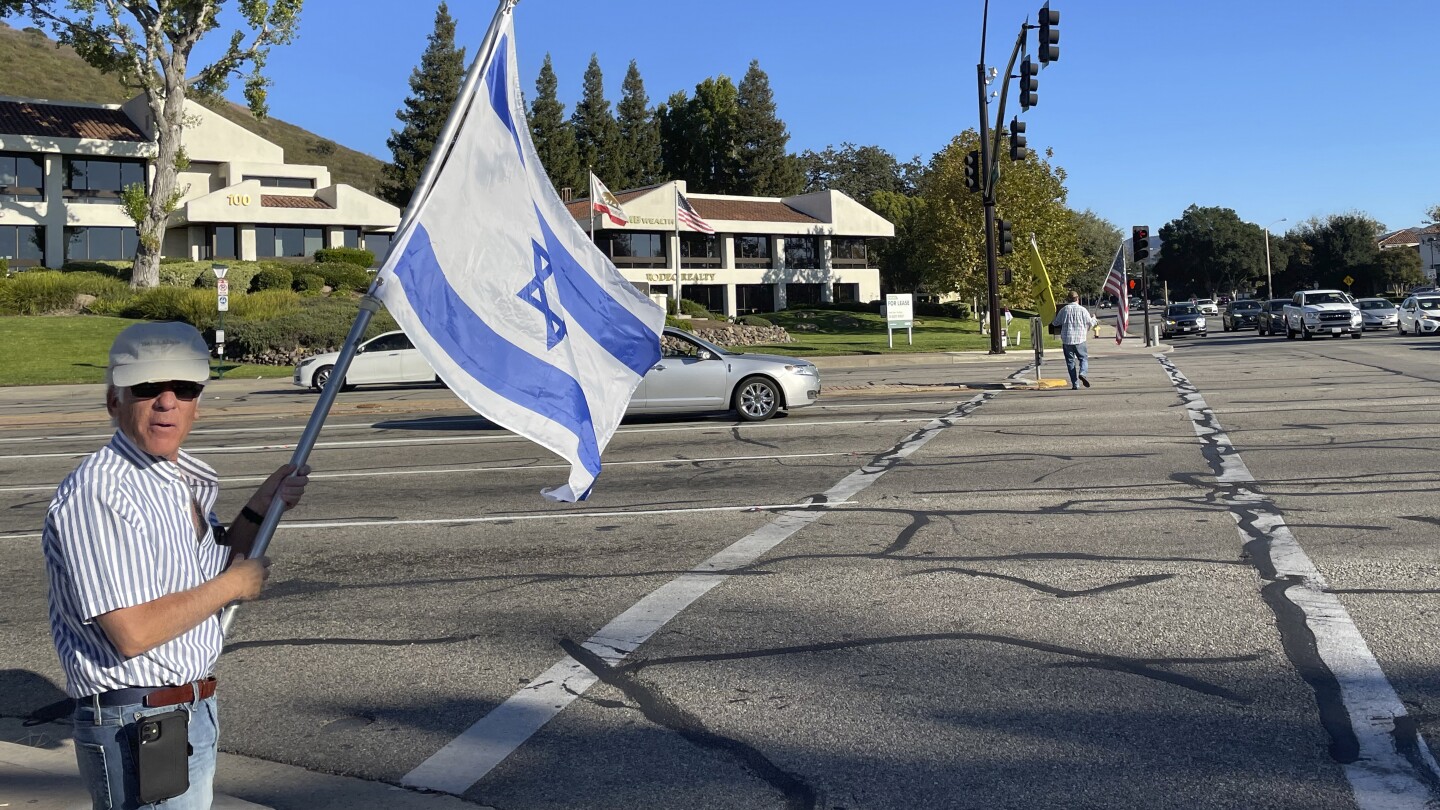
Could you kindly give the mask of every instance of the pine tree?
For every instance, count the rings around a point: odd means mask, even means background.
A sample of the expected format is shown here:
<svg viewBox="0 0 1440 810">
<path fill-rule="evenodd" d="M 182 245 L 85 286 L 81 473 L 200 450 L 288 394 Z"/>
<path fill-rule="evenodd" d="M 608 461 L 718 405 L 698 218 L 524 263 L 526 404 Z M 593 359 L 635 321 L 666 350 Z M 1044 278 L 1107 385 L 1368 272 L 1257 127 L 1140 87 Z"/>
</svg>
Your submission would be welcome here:
<svg viewBox="0 0 1440 810">
<path fill-rule="evenodd" d="M 660 124 L 663 166 L 669 179 L 683 179 L 694 192 L 729 194 L 743 193 L 738 181 L 736 134 L 738 111 L 736 86 L 724 74 L 704 80 L 696 86 L 694 97 L 687 99 L 683 92 L 674 93 L 657 114 Z"/>
<path fill-rule="evenodd" d="M 393 130 L 387 143 L 394 161 L 384 168 L 380 196 L 402 209 L 408 204 L 426 164 L 457 97 L 464 78 L 465 51 L 455 47 L 455 22 L 449 14 L 446 3 L 442 1 L 437 8 L 433 30 L 418 67 L 413 70 L 410 80 L 411 93 L 395 116 L 404 124 L 400 130 Z"/>
<path fill-rule="evenodd" d="M 660 137 L 657 117 L 651 109 L 636 62 L 632 59 L 623 83 L 622 98 L 617 107 L 618 146 L 618 165 L 617 188 L 633 188 L 651 185 L 662 179 Z"/>
<path fill-rule="evenodd" d="M 738 193 L 759 196 L 785 196 L 799 193 L 804 186 L 804 176 L 797 159 L 786 151 L 789 135 L 784 124 L 779 118 L 767 74 L 760 68 L 758 60 L 753 59 L 738 89 L 738 112 L 735 131 Z"/>
<path fill-rule="evenodd" d="M 558 82 L 552 66 L 551 57 L 547 52 L 536 83 L 536 97 L 530 108 L 529 117 L 532 139 L 541 162 L 558 193 L 564 187 L 575 187 L 576 179 L 582 173 L 573 130 L 564 117 L 564 106 L 558 99 Z M 588 189 L 588 177 L 586 183 L 577 188 Z M 580 191 L 576 196 L 582 196 L 589 191 Z"/>
<path fill-rule="evenodd" d="M 597 56 L 593 54 L 584 76 L 583 95 L 570 117 L 580 162 L 579 176 L 588 184 L 587 169 L 594 172 L 608 186 L 619 187 L 617 161 L 618 128 L 609 103 L 604 97 L 603 78 Z"/>
</svg>

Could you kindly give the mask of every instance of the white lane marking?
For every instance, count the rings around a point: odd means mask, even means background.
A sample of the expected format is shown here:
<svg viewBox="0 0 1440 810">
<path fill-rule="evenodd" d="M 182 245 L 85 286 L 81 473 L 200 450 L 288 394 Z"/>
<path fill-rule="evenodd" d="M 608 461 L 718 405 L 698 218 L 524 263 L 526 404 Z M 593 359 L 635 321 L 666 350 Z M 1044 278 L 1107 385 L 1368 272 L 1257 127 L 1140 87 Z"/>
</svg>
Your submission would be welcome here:
<svg viewBox="0 0 1440 810">
<path fill-rule="evenodd" d="M 1423 737 L 1414 731 L 1413 741 L 1420 764 L 1414 763 L 1397 747 L 1396 721 L 1408 713 L 1351 617 L 1287 526 L 1279 510 L 1270 499 L 1242 485 L 1256 482 L 1200 392 L 1165 355 L 1156 354 L 1185 406 L 1195 432 L 1202 442 L 1218 450 L 1220 471 L 1217 481 L 1236 485 L 1231 492 L 1219 494 L 1221 501 L 1229 504 L 1242 542 L 1264 539 L 1277 580 L 1294 579 L 1283 595 L 1301 611 L 1315 642 L 1316 654 L 1335 679 L 1353 732 L 1360 746 L 1357 759 L 1342 766 L 1361 810 L 1421 810 L 1436 806 L 1428 784 L 1440 779 L 1440 770 Z M 1243 524 L 1246 516 L 1253 516 L 1253 534 Z"/>
<path fill-rule="evenodd" d="M 756 429 L 771 427 L 788 427 L 792 428 L 867 425 L 902 424 L 923 421 L 925 417 L 909 417 L 888 419 L 826 420 L 797 421 L 790 419 L 751 423 L 704 424 L 622 430 L 615 435 L 677 432 L 726 431 L 737 428 Z M 329 449 L 392 446 L 421 446 L 464 443 L 522 442 L 526 440 L 497 428 L 499 435 L 382 439 L 328 442 L 317 442 L 315 447 Z M 253 452 L 288 452 L 294 449 L 294 443 L 243 446 L 185 447 L 186 451 L 194 455 L 208 455 Z M 0 461 L 52 458 L 79 458 L 90 454 L 94 448 L 81 451 L 56 453 L 0 455 Z"/>
<path fill-rule="evenodd" d="M 527 464 L 499 466 L 477 466 L 329 473 L 310 473 L 310 480 L 450 474 L 508 472 L 535 470 L 570 469 L 570 464 Z M 604 462 L 604 467 L 660 465 L 667 464 L 685 465 L 698 463 L 804 459 L 856 455 L 852 452 L 828 452 L 822 453 L 734 456 L 727 457 L 679 458 Z M 58 487 L 58 483 L 49 484 L 0 487 L 0 493 L 53 491 Z M 265 481 L 269 476 L 224 477 L 219 482 L 224 486 Z"/>
<path fill-rule="evenodd" d="M 460 795 L 484 777 L 556 715 L 598 681 L 595 675 L 567 655 L 402 778 L 402 784 Z M 781 513 L 768 523 L 642 599 L 596 632 L 583 646 L 613 666 L 624 659 L 674 617 L 729 576 L 728 571 L 750 563 L 831 510 L 825 509 Z M 941 431 L 995 396 L 989 391 L 962 403 L 949 413 L 934 420 L 834 485 L 822 496 L 827 506 L 845 502 L 879 479 L 896 461 L 909 457 Z"/>
<path fill-rule="evenodd" d="M 327 432 L 364 429 L 387 430 L 407 429 L 406 422 L 414 423 L 409 427 L 422 427 L 421 423 L 413 419 L 402 419 L 392 420 L 379 419 L 368 422 L 331 424 L 328 420 L 323 428 Z M 0 438 L 0 444 L 70 441 L 81 441 L 108 440 L 114 435 L 114 431 L 104 433 Z M 212 435 L 223 435 L 259 432 L 282 432 L 286 430 L 303 431 L 304 423 L 287 425 L 237 428 L 194 428 L 189 436 Z M 445 424 L 461 424 L 478 421 L 479 417 L 470 417 L 442 420 L 431 420 L 423 422 L 424 428 Z M 388 421 L 394 422 L 394 426 L 382 427 L 378 425 Z M 210 419 L 218 419 L 216 415 L 209 415 Z"/>
<path fill-rule="evenodd" d="M 384 519 L 343 521 L 281 522 L 276 530 L 306 529 L 310 530 L 352 528 L 387 527 L 414 525 L 460 525 L 515 522 L 539 520 L 590 519 L 615 519 L 619 518 L 700 513 L 737 512 L 773 512 L 795 509 L 827 509 L 844 507 L 848 504 L 816 504 L 808 501 L 782 504 L 758 504 L 642 510 L 623 510 L 572 512 L 561 511 L 538 513 L 508 514 L 484 516 L 419 519 Z M 0 541 L 40 538 L 41 532 L 26 533 L 0 533 Z"/>
</svg>

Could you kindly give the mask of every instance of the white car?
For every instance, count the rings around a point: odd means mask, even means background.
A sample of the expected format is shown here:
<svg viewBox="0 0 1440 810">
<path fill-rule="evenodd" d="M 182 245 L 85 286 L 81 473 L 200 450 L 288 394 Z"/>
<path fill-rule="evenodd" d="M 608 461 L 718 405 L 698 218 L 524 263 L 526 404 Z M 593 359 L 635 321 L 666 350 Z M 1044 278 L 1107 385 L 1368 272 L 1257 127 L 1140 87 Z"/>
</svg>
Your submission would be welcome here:
<svg viewBox="0 0 1440 810">
<path fill-rule="evenodd" d="M 1392 301 L 1384 298 L 1361 298 L 1355 302 L 1361 313 L 1363 329 L 1386 329 L 1398 326 L 1398 309 Z"/>
<path fill-rule="evenodd" d="M 1413 333 L 1419 335 L 1435 334 L 1440 331 L 1440 294 L 1411 295 L 1399 306 L 1397 328 L 1401 334 Z"/>
<path fill-rule="evenodd" d="M 809 361 L 791 357 L 730 351 L 681 330 L 666 327 L 661 342 L 662 358 L 647 372 L 632 397 L 626 413 L 672 413 L 734 410 L 741 421 L 763 421 L 780 411 L 812 405 L 821 393 L 818 369 Z M 359 346 L 341 390 L 350 390 L 360 384 L 436 383 L 440 381 L 403 332 L 395 331 L 378 336 Z M 332 352 L 305 359 L 294 369 L 293 384 L 319 391 L 328 381 L 339 353 Z"/>
<path fill-rule="evenodd" d="M 1207 299 L 1199 299 L 1193 302 L 1203 315 L 1218 316 L 1220 315 L 1219 307 L 1213 299 L 1205 298 Z"/>
</svg>

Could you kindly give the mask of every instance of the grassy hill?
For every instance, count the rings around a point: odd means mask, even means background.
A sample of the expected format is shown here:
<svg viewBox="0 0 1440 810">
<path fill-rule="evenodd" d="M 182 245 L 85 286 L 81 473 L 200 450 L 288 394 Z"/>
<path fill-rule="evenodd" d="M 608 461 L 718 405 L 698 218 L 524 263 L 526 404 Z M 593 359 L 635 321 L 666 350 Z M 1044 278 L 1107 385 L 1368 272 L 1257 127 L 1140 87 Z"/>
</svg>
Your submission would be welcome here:
<svg viewBox="0 0 1440 810">
<path fill-rule="evenodd" d="M 136 95 L 136 91 L 128 89 L 114 76 L 103 74 L 86 63 L 68 47 L 60 46 L 38 29 L 15 29 L 0 23 L 0 95 L 98 103 L 122 103 Z M 379 185 L 383 162 L 373 157 L 344 147 L 301 128 L 274 118 L 257 120 L 242 106 L 222 100 L 203 104 L 233 122 L 282 147 L 288 162 L 326 165 L 335 180 L 374 194 Z"/>
</svg>

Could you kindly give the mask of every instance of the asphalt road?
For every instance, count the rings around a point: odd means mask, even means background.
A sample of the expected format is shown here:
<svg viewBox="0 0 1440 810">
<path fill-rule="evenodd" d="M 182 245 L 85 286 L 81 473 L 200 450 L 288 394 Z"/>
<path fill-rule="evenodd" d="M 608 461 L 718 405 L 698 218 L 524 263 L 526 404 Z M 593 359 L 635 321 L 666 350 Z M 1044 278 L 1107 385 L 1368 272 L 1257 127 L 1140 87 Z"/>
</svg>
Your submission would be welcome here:
<svg viewBox="0 0 1440 810">
<path fill-rule="evenodd" d="M 593 499 L 580 505 L 546 504 L 537 492 L 566 478 L 558 459 L 467 414 L 433 405 L 437 392 L 371 392 L 393 412 L 371 419 L 351 408 L 331 418 L 312 461 L 317 472 L 305 503 L 287 517 L 272 546 L 274 572 L 264 600 L 243 608 L 221 667 L 224 750 L 319 771 L 439 788 L 492 807 L 977 808 L 1363 808 L 1418 807 L 1440 796 L 1427 749 L 1440 742 L 1435 482 L 1440 341 L 1389 334 L 1306 342 L 1219 333 L 1179 344 L 1166 363 L 1144 354 L 1096 359 L 1088 390 L 823 396 L 820 405 L 756 426 L 719 417 L 630 419 L 612 442 Z M 0 629 L 0 715 L 21 716 L 57 699 L 62 677 L 49 644 L 37 530 L 55 483 L 106 435 L 103 424 L 22 424 L 0 432 L 0 567 L 7 575 Z M 237 408 L 220 423 L 203 421 L 188 444 L 222 473 L 226 512 L 287 455 L 300 420 Z M 874 369 L 824 379 L 944 382 L 1005 375 L 999 366 Z M 1389 689 L 1406 717 L 1379 730 L 1390 755 L 1367 748 L 1367 716 Z M 1314 574 L 1287 576 L 1302 559 Z"/>
</svg>

